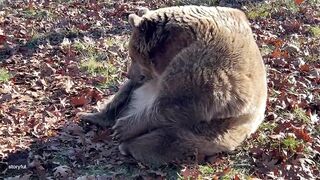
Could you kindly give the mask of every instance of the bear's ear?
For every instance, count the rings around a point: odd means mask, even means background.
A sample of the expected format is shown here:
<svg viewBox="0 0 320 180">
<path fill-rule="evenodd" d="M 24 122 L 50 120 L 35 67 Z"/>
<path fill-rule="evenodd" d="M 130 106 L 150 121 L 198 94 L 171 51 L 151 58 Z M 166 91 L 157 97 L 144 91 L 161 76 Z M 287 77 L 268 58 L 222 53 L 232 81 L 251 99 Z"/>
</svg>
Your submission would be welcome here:
<svg viewBox="0 0 320 180">
<path fill-rule="evenodd" d="M 138 16 L 142 17 L 144 15 L 148 12 L 149 12 L 149 9 L 145 7 L 142 7 L 138 9 Z"/>
<path fill-rule="evenodd" d="M 142 21 L 142 18 L 135 14 L 131 14 L 128 16 L 128 20 L 130 24 L 133 28 L 138 28 Z"/>
</svg>

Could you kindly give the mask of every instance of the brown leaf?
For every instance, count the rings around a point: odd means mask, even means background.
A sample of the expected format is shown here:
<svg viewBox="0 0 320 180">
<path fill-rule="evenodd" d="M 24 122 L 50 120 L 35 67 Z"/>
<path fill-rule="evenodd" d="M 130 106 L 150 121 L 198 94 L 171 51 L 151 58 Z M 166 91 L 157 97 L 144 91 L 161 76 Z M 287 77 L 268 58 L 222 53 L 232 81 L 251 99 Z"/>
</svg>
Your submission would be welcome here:
<svg viewBox="0 0 320 180">
<path fill-rule="evenodd" d="M 298 152 L 303 152 L 305 148 L 303 144 L 299 144 L 301 145 L 298 145 L 298 147 L 296 147 L 295 151 Z"/>
<path fill-rule="evenodd" d="M 276 41 L 275 39 L 273 43 L 275 47 L 280 48 L 283 44 L 284 43 L 283 40 L 279 39 L 276 39 Z"/>
<path fill-rule="evenodd" d="M 85 31 L 89 29 L 91 26 L 92 25 L 88 23 L 86 24 L 78 24 L 76 25 L 78 29 L 79 28 L 81 30 Z"/>
<path fill-rule="evenodd" d="M 281 48 L 281 47 L 284 43 L 285 42 L 281 39 L 275 38 L 269 38 L 264 41 L 268 44 L 270 44 L 276 47 L 277 48 Z"/>
<path fill-rule="evenodd" d="M 72 97 L 70 100 L 72 106 L 77 107 L 85 105 L 89 103 L 90 102 L 90 98 L 89 100 L 86 96 L 80 96 L 78 97 Z"/>
<path fill-rule="evenodd" d="M 295 4 L 299 5 L 305 0 L 295 0 Z"/>
<path fill-rule="evenodd" d="M 301 24 L 298 20 L 294 19 L 289 19 L 291 20 L 284 21 L 283 28 L 288 32 L 298 32 L 300 30 L 301 26 Z"/>
<path fill-rule="evenodd" d="M 271 57 L 276 58 L 280 58 L 281 56 L 281 52 L 280 48 L 276 47 L 278 48 L 274 48 L 276 49 L 272 52 Z"/>
<path fill-rule="evenodd" d="M 299 67 L 299 68 L 301 71 L 308 72 L 310 71 L 310 65 L 306 64 L 304 64 Z"/>
<path fill-rule="evenodd" d="M 89 95 L 92 99 L 93 100 L 98 101 L 102 99 L 102 96 L 100 92 L 95 89 L 91 89 L 88 93 L 88 97 Z"/>
<path fill-rule="evenodd" d="M 292 128 L 292 123 L 287 121 L 283 122 L 279 122 L 278 126 L 274 129 L 274 132 L 278 134 L 279 133 L 290 128 L 291 126 Z"/>
<path fill-rule="evenodd" d="M 285 58 L 285 59 L 289 57 L 289 55 L 288 51 L 281 51 L 279 47 L 276 47 L 274 51 L 272 52 L 271 57 L 276 58 Z M 286 61 L 285 63 L 287 63 Z"/>
<path fill-rule="evenodd" d="M 189 178 L 193 179 L 197 179 L 200 174 L 200 172 L 197 167 L 185 167 L 185 169 L 181 171 L 181 174 L 184 179 L 191 179 Z"/>
<path fill-rule="evenodd" d="M 41 65 L 41 71 L 40 73 L 41 77 L 50 76 L 56 72 L 57 71 L 53 68 L 51 66 L 49 63 L 45 63 Z"/>
<path fill-rule="evenodd" d="M 288 59 L 289 55 L 288 51 L 283 51 L 281 54 L 282 57 L 286 59 L 287 57 Z"/>
<path fill-rule="evenodd" d="M 7 38 L 6 36 L 2 35 L 0 35 L 0 45 L 2 45 L 6 42 Z"/>
<path fill-rule="evenodd" d="M 236 180 L 240 180 L 239 176 L 236 174 L 233 179 Z"/>
<path fill-rule="evenodd" d="M 312 138 L 311 137 L 306 131 L 303 127 L 298 127 L 292 126 L 293 131 L 297 138 L 301 139 L 308 142 L 312 142 Z"/>
<path fill-rule="evenodd" d="M 228 167 L 224 169 L 222 173 L 224 175 L 228 174 L 231 170 L 231 169 L 232 168 Z"/>
<path fill-rule="evenodd" d="M 33 10 L 34 9 L 33 2 L 34 1 L 29 1 L 28 4 L 28 10 Z"/>
</svg>

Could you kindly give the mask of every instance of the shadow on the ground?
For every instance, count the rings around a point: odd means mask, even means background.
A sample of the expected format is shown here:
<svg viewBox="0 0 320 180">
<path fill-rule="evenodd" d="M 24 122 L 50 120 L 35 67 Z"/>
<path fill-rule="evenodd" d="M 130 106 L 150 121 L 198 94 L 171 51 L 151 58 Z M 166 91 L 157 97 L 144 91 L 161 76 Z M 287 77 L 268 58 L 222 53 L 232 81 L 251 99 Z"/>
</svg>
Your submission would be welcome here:
<svg viewBox="0 0 320 180">
<path fill-rule="evenodd" d="M 25 43 L 16 45 L 11 47 L 7 46 L 0 48 L 0 62 L 10 58 L 14 55 L 20 54 L 22 56 L 28 57 L 32 57 L 34 53 L 36 53 L 39 48 L 48 44 L 52 46 L 60 46 L 65 37 L 72 42 L 76 39 L 81 40 L 85 37 L 89 37 L 95 40 L 102 38 L 110 37 L 123 34 L 128 34 L 130 27 L 125 27 L 119 28 L 114 27 L 107 30 L 103 28 L 96 28 L 89 31 L 73 31 L 68 29 L 58 32 L 50 32 L 40 36 L 31 39 Z"/>
<path fill-rule="evenodd" d="M 7 158 L 3 159 L 0 164 L 0 177 L 30 177 L 33 179 L 44 179 L 50 177 L 63 179 L 68 177 L 77 178 L 83 176 L 99 177 L 105 179 L 131 179 L 158 178 L 177 179 L 181 168 L 176 165 L 168 165 L 155 169 L 151 169 L 142 165 L 130 157 L 125 157 L 120 154 L 117 147 L 117 142 L 112 141 L 110 129 L 102 129 L 92 126 L 74 123 L 68 123 L 56 131 L 56 135 L 45 139 L 40 139 L 34 138 L 31 146 L 27 149 L 12 153 L 9 153 Z"/>
</svg>

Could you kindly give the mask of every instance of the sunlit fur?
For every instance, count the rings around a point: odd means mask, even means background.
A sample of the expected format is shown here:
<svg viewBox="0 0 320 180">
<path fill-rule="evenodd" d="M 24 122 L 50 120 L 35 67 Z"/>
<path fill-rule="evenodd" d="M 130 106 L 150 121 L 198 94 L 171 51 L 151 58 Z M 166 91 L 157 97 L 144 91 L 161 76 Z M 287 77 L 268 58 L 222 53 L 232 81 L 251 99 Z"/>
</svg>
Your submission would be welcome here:
<svg viewBox="0 0 320 180">
<path fill-rule="evenodd" d="M 263 120 L 267 95 L 266 75 L 263 62 L 245 14 L 239 10 L 228 8 L 214 7 L 184 6 L 164 8 L 152 11 L 143 10 L 139 12 L 139 16 L 134 14 L 129 16 L 129 22 L 133 28 L 129 46 L 129 52 L 132 59 L 130 76 L 135 83 L 142 75 L 146 76 L 145 80 L 138 86 L 128 93 L 117 93 L 130 99 L 113 127 L 117 139 L 121 142 L 120 149 L 123 154 L 129 154 L 138 160 L 147 164 L 158 165 L 178 159 L 184 159 L 190 155 L 211 156 L 218 152 L 234 150 L 238 146 L 252 133 L 256 130 Z"/>
</svg>

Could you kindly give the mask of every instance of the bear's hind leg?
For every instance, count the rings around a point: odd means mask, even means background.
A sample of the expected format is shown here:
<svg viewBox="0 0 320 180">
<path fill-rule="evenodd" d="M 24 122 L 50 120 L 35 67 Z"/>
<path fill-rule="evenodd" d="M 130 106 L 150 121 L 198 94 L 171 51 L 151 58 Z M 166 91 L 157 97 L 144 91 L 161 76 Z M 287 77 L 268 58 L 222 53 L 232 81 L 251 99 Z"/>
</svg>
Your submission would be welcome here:
<svg viewBox="0 0 320 180">
<path fill-rule="evenodd" d="M 176 160 L 184 160 L 186 157 L 194 155 L 195 149 L 192 144 L 190 144 L 178 136 L 175 131 L 166 129 L 157 129 L 148 133 L 122 143 L 118 146 L 121 153 L 125 155 L 129 155 L 133 156 L 136 160 L 140 161 L 145 164 L 156 167 Z"/>
</svg>

